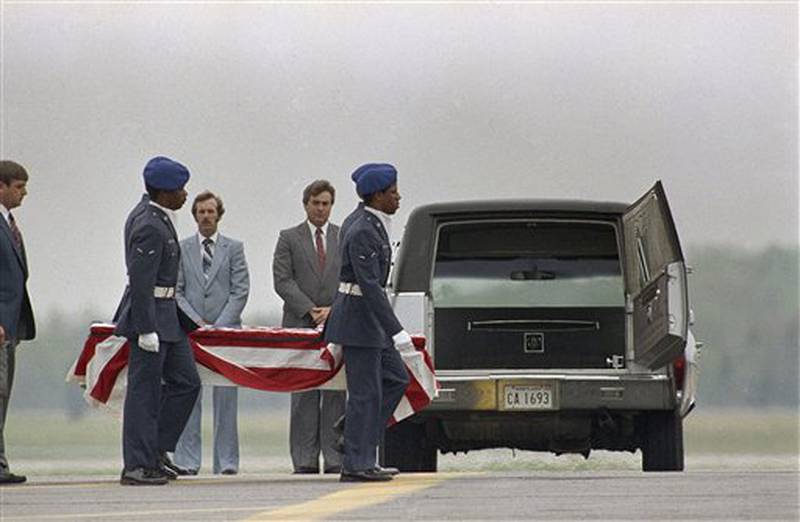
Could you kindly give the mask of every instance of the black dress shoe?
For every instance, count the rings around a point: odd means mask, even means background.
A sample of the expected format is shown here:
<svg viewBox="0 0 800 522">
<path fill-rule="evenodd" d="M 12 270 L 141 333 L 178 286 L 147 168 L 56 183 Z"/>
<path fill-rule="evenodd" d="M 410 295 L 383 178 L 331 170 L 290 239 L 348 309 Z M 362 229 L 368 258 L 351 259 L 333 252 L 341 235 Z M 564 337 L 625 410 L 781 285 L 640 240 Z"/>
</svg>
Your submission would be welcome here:
<svg viewBox="0 0 800 522">
<path fill-rule="evenodd" d="M 340 476 L 340 482 L 368 482 L 389 481 L 393 479 L 392 475 L 385 473 L 380 473 L 373 469 L 368 470 L 358 471 L 349 471 L 343 470 Z"/>
<path fill-rule="evenodd" d="M 238 473 L 238 471 L 233 469 L 225 469 L 221 471 L 222 476 L 223 475 L 237 475 Z"/>
<path fill-rule="evenodd" d="M 324 472 L 326 474 L 337 474 L 341 473 L 341 466 L 332 466 L 324 468 Z"/>
<path fill-rule="evenodd" d="M 160 470 L 140 467 L 133 470 L 123 470 L 121 475 L 120 482 L 121 485 L 165 485 L 168 481 L 167 476 Z"/>
<path fill-rule="evenodd" d="M 27 478 L 23 475 L 17 475 L 10 472 L 7 472 L 0 474 L 0 485 L 7 484 L 18 484 L 26 482 Z"/>
<path fill-rule="evenodd" d="M 169 480 L 176 480 L 178 476 L 176 472 L 172 470 L 165 465 L 159 460 L 158 466 L 158 470 Z"/>
<path fill-rule="evenodd" d="M 318 468 L 310 467 L 299 467 L 294 470 L 293 474 L 319 474 L 319 470 Z"/>
<path fill-rule="evenodd" d="M 164 472 L 168 479 L 173 480 L 177 479 L 178 476 L 185 476 L 192 475 L 191 470 L 177 465 L 170 459 L 166 452 L 161 452 L 159 456 L 158 463 L 159 468 Z"/>
<path fill-rule="evenodd" d="M 380 473 L 387 474 L 391 476 L 395 476 L 399 474 L 400 472 L 398 468 L 392 467 L 383 467 L 379 465 L 377 465 L 373 468 L 376 473 Z"/>
</svg>

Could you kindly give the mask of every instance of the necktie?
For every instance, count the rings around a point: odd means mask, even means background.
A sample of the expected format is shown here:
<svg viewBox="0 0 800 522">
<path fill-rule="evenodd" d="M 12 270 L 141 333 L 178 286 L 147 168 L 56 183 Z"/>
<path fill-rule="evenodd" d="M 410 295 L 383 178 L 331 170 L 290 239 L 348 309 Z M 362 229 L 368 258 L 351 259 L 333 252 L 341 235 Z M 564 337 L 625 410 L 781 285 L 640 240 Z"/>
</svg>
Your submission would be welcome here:
<svg viewBox="0 0 800 522">
<path fill-rule="evenodd" d="M 203 246 L 202 257 L 202 268 L 204 274 L 207 278 L 213 261 L 213 252 L 212 247 L 214 243 L 212 239 L 207 238 L 202 241 Z"/>
<path fill-rule="evenodd" d="M 315 238 L 316 248 L 319 266 L 321 272 L 324 271 L 326 259 L 326 255 L 323 238 L 323 234 L 321 228 L 316 228 Z"/>
<path fill-rule="evenodd" d="M 22 236 L 20 231 L 16 224 L 14 216 L 9 212 L 9 220 L 10 230 L 15 243 L 18 249 L 22 251 Z"/>
</svg>

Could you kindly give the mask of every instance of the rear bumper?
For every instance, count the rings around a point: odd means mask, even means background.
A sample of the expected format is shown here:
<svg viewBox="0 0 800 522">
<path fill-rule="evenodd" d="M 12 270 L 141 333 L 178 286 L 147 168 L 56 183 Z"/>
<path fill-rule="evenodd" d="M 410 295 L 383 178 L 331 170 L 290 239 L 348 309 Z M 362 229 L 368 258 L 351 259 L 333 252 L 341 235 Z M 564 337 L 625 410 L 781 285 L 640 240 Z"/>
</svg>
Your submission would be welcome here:
<svg viewBox="0 0 800 522">
<path fill-rule="evenodd" d="M 437 376 L 440 385 L 439 396 L 424 410 L 431 413 L 449 411 L 495 411 L 506 412 L 503 397 L 509 386 L 549 386 L 553 393 L 554 399 L 551 408 L 520 410 L 525 412 L 605 409 L 612 410 L 670 410 L 677 406 L 677 398 L 672 381 L 668 375 L 622 375 L 618 376 L 529 374 L 525 375 L 497 375 L 472 377 L 458 376 Z M 507 413 L 519 413 L 519 409 Z"/>
</svg>

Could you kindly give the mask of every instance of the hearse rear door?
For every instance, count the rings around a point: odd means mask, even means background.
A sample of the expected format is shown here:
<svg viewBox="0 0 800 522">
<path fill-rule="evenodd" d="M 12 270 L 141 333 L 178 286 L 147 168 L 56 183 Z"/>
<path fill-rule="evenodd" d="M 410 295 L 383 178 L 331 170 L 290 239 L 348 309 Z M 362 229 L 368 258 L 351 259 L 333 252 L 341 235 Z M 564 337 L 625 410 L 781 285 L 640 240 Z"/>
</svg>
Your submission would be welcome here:
<svg viewBox="0 0 800 522">
<path fill-rule="evenodd" d="M 633 359 L 635 363 L 654 369 L 664 366 L 682 354 L 686 341 L 689 315 L 686 268 L 677 233 L 662 184 L 659 180 L 650 190 L 626 210 L 623 219 L 625 250 L 624 262 L 628 312 L 632 313 L 633 327 Z"/>
</svg>

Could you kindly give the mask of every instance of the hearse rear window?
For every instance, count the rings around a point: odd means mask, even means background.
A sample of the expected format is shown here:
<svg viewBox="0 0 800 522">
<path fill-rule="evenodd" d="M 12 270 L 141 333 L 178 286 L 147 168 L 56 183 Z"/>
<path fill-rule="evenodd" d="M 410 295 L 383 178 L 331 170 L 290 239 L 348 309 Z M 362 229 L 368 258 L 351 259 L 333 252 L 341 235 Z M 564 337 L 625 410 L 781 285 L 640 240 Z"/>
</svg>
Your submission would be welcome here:
<svg viewBox="0 0 800 522">
<path fill-rule="evenodd" d="M 435 307 L 498 307 L 563 306 L 624 306 L 624 288 L 615 229 L 611 223 L 562 221 L 477 221 L 441 225 L 439 230 L 432 286 L 432 295 Z"/>
</svg>

